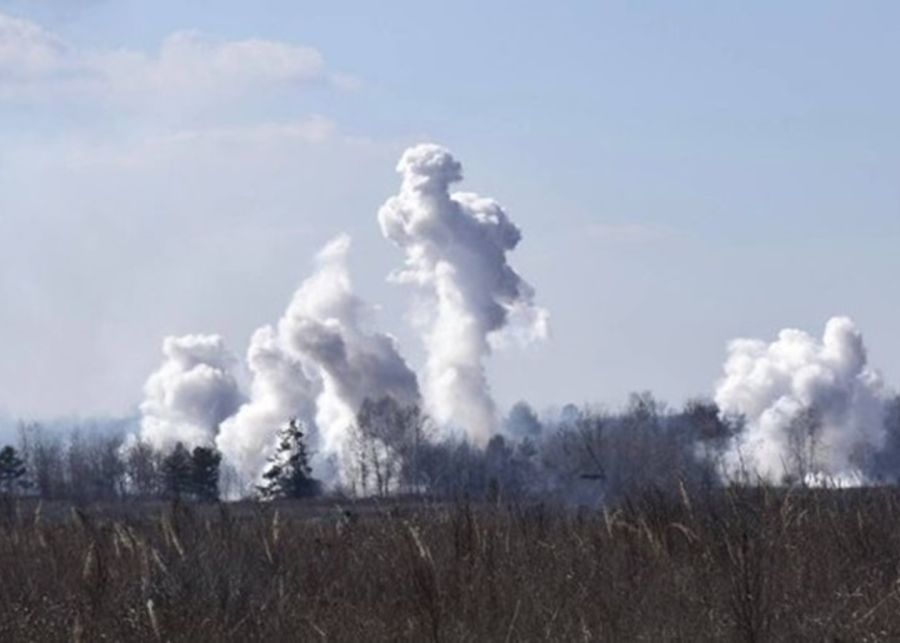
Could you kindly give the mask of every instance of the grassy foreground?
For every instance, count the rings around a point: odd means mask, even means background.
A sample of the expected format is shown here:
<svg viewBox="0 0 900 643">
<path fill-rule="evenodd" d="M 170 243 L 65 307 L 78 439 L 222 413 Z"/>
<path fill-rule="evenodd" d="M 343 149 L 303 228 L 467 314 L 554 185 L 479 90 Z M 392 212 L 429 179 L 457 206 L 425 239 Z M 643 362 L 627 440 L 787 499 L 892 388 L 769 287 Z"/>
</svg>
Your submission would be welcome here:
<svg viewBox="0 0 900 643">
<path fill-rule="evenodd" d="M 142 511 L 64 511 L 7 503 L 0 522 L 0 640 L 161 640 L 584 640 L 898 640 L 900 634 L 900 494 L 893 488 L 850 491 L 729 490 L 692 497 L 685 492 L 649 493 L 608 511 L 573 511 L 544 506 L 387 504 L 342 510 L 320 506 L 155 506 Z"/>
</svg>

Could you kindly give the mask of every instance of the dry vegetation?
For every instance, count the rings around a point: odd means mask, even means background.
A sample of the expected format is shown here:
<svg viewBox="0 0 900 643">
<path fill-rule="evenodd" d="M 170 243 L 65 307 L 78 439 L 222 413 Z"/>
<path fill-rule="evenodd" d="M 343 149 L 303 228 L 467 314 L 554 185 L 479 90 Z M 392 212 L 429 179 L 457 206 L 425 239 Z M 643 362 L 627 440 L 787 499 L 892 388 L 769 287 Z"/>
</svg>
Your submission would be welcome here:
<svg viewBox="0 0 900 643">
<path fill-rule="evenodd" d="M 418 503 L 355 506 L 349 511 L 319 504 L 189 506 L 162 505 L 139 512 L 61 510 L 7 502 L 0 527 L 0 640 L 337 640 L 884 640 L 900 638 L 900 495 L 892 488 L 850 491 L 731 490 L 702 496 L 645 494 L 610 511 L 563 510 L 547 506 L 425 505 Z"/>
</svg>

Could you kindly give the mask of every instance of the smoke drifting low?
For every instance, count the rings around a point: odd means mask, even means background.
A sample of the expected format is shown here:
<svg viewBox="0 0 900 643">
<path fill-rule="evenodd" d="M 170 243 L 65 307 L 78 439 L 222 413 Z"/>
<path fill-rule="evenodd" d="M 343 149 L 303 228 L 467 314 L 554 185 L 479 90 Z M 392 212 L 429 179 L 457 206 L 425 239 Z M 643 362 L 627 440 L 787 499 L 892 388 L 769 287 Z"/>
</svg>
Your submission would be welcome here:
<svg viewBox="0 0 900 643">
<path fill-rule="evenodd" d="M 741 339 L 731 342 L 723 380 L 718 385 L 714 399 L 724 414 L 742 416 L 746 423 L 745 429 L 734 441 L 726 459 L 726 472 L 729 477 L 741 477 L 742 472 L 750 472 L 777 484 L 787 476 L 806 476 L 810 482 L 829 480 L 839 483 L 857 483 L 865 480 L 872 461 L 872 455 L 883 447 L 885 439 L 884 419 L 886 394 L 880 375 L 868 365 L 866 351 L 861 334 L 850 319 L 838 316 L 828 322 L 821 342 L 800 330 L 782 330 L 775 342 L 768 344 L 759 340 Z"/>
</svg>

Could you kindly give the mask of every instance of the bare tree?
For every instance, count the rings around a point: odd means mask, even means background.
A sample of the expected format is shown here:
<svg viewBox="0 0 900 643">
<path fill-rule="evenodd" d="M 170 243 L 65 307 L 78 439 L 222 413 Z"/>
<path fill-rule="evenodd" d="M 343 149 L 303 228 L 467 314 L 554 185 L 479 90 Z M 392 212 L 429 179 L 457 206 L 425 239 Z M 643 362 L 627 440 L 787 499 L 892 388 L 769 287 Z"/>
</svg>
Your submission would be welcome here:
<svg viewBox="0 0 900 643">
<path fill-rule="evenodd" d="M 129 493 L 146 498 L 156 497 L 162 494 L 162 454 L 156 450 L 148 443 L 141 440 L 137 440 L 124 451 L 124 460 L 123 465 Z"/>
<path fill-rule="evenodd" d="M 125 490 L 125 466 L 121 456 L 123 437 L 119 433 L 107 434 L 95 428 L 88 430 L 79 427 L 72 430 L 65 456 L 68 490 L 68 495 L 77 501 L 111 500 L 121 497 Z"/>
<path fill-rule="evenodd" d="M 821 414 L 815 406 L 809 406 L 800 410 L 792 419 L 787 428 L 787 434 L 790 460 L 786 468 L 789 481 L 795 481 L 802 485 L 807 484 L 810 475 L 815 473 L 819 470 L 818 455 L 818 450 L 820 443 L 822 423 Z"/>
<path fill-rule="evenodd" d="M 423 446 L 426 442 L 427 421 L 417 405 L 403 406 L 391 397 L 387 396 L 378 400 L 365 399 L 359 410 L 356 424 L 352 429 L 351 448 L 356 480 L 363 494 L 367 493 L 370 486 L 374 487 L 374 492 L 385 496 L 399 488 L 408 491 L 421 491 L 423 484 L 421 463 Z"/>
<path fill-rule="evenodd" d="M 64 497 L 66 493 L 65 462 L 62 440 L 57 435 L 51 434 L 39 424 L 33 423 L 23 426 L 22 433 L 28 436 L 29 452 L 30 457 L 26 464 L 31 473 L 32 482 L 39 496 L 46 499 Z"/>
</svg>

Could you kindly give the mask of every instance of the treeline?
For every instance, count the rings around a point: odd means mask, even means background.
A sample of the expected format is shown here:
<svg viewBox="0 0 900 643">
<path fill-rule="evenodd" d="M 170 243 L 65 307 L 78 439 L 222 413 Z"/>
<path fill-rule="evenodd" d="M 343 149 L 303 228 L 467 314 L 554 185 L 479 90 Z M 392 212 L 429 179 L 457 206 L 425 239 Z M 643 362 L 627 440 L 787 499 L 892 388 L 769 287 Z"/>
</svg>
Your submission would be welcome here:
<svg viewBox="0 0 900 643">
<path fill-rule="evenodd" d="M 724 417 L 713 401 L 693 399 L 679 409 L 670 408 L 649 392 L 632 394 L 624 408 L 616 412 L 570 405 L 549 417 L 540 418 L 524 401 L 515 405 L 505 420 L 502 432 L 492 437 L 484 448 L 477 448 L 462 439 L 443 436 L 416 407 L 402 408 L 389 398 L 363 403 L 354 427 L 344 467 L 344 488 L 352 495 L 422 494 L 440 498 L 468 497 L 481 499 L 535 497 L 552 498 L 576 505 L 594 505 L 653 490 L 679 490 L 721 486 L 723 481 L 754 484 L 761 482 L 750 463 L 735 468 L 735 442 L 746 428 L 742 417 Z M 785 477 L 777 482 L 786 486 L 810 484 L 823 465 L 821 417 L 813 409 L 799 414 L 787 429 L 788 447 L 784 456 Z M 882 450 L 864 455 L 866 481 L 894 484 L 900 477 L 900 397 L 895 397 L 888 405 L 885 419 L 886 439 Z"/>
<path fill-rule="evenodd" d="M 554 497 L 573 504 L 592 505 L 630 492 L 653 488 L 672 488 L 672 484 L 717 485 L 720 459 L 731 437 L 740 429 L 739 423 L 722 419 L 714 403 L 696 399 L 675 412 L 648 393 L 633 394 L 625 408 L 618 413 L 568 406 L 552 419 L 541 419 L 524 401 L 514 405 L 504 423 L 503 432 L 492 437 L 482 450 L 457 437 L 437 439 L 435 429 L 416 408 L 400 408 L 390 398 L 363 403 L 353 434 L 347 467 L 349 492 L 356 495 L 421 494 L 442 498 L 504 499 L 532 496 Z"/>
<path fill-rule="evenodd" d="M 0 449 L 0 493 L 7 495 L 32 496 L 48 500 L 63 500 L 79 503 L 114 501 L 125 499 L 177 499 L 216 503 L 221 497 L 234 498 L 250 495 L 264 500 L 319 495 L 321 484 L 312 477 L 304 432 L 298 423 L 292 422 L 278 432 L 276 448 L 259 482 L 251 487 L 223 462 L 221 454 L 215 448 L 200 446 L 190 449 L 180 442 L 168 451 L 159 450 L 125 432 L 74 429 L 69 432 L 51 431 L 36 423 L 19 425 L 19 446 L 6 445 Z"/>
<path fill-rule="evenodd" d="M 164 453 L 123 433 L 75 430 L 65 434 L 48 431 L 36 424 L 21 425 L 19 445 L 0 450 L 0 492 L 82 502 L 179 497 L 201 501 L 253 497 L 265 500 L 316 496 L 323 492 L 354 497 L 404 495 L 449 499 L 497 500 L 530 497 L 550 498 L 576 505 L 596 505 L 648 490 L 711 487 L 722 483 L 722 461 L 733 439 L 743 428 L 741 418 L 725 419 L 710 400 L 692 400 L 679 409 L 671 409 L 648 393 L 633 394 L 619 412 L 569 406 L 543 419 L 525 402 L 516 403 L 504 421 L 502 430 L 481 449 L 458 437 L 443 435 L 417 406 L 403 407 L 390 398 L 363 402 L 341 460 L 322 462 L 308 446 L 308 428 L 294 420 L 277 431 L 274 452 L 259 481 L 242 480 L 214 449 L 203 447 L 190 450 L 179 444 Z M 800 417 L 784 483 L 802 483 L 815 467 L 815 417 Z M 883 481 L 896 480 L 900 471 L 900 401 L 898 397 L 888 407 L 886 447 L 874 457 L 873 471 Z"/>
<path fill-rule="evenodd" d="M 22 424 L 18 448 L 8 445 L 0 451 L 0 487 L 5 494 L 30 495 L 50 500 L 69 500 L 77 503 L 118 500 L 127 497 L 149 498 L 180 497 L 211 501 L 219 498 L 221 455 L 212 448 L 199 447 L 191 451 L 179 444 L 168 453 L 162 453 L 141 442 L 129 441 L 125 433 L 109 433 L 76 429 L 66 434 L 48 430 L 38 424 Z"/>
</svg>

